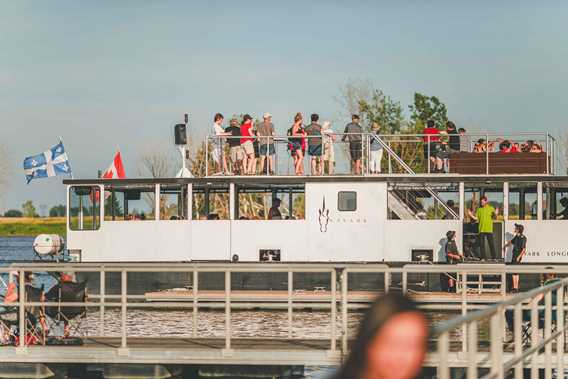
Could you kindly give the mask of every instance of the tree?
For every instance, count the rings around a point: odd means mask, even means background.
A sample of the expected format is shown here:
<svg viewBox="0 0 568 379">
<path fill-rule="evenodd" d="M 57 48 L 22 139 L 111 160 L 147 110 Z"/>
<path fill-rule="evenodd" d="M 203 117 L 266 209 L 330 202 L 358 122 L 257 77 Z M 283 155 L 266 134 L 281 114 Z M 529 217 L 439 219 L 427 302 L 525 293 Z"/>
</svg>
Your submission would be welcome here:
<svg viewBox="0 0 568 379">
<path fill-rule="evenodd" d="M 23 215 L 21 211 L 20 210 L 12 209 L 10 210 L 9 210 L 4 213 L 4 217 L 15 218 L 23 217 Z"/>
<path fill-rule="evenodd" d="M 375 91 L 373 88 L 372 82 L 368 79 L 349 79 L 346 84 L 339 88 L 339 94 L 333 98 L 340 106 L 342 110 L 342 116 L 349 119 L 352 114 L 356 114 L 360 112 L 360 106 L 362 101 L 369 103 L 371 102 Z"/>
<path fill-rule="evenodd" d="M 399 133 L 406 126 L 406 122 L 403 113 L 401 104 L 393 100 L 390 96 L 386 96 L 380 89 L 374 89 L 370 100 L 361 99 L 359 102 L 359 107 L 358 111 L 365 122 L 363 123 L 369 126 L 376 122 L 381 126 L 380 134 L 392 134 Z"/>
<path fill-rule="evenodd" d="M 414 95 L 414 104 L 409 106 L 409 109 L 411 113 L 410 118 L 415 125 L 415 130 L 418 125 L 424 125 L 429 120 L 433 120 L 438 127 L 444 127 L 448 119 L 447 116 L 447 106 L 439 100 L 436 96 L 428 96 L 417 92 Z"/>
<path fill-rule="evenodd" d="M 9 165 L 8 154 L 7 150 L 4 146 L 0 145 L 0 197 L 6 192 L 6 188 L 8 184 Z"/>
<path fill-rule="evenodd" d="M 139 154 L 139 159 L 140 165 L 138 169 L 140 175 L 144 177 L 158 178 L 171 177 L 175 175 L 174 171 L 176 166 L 175 163 L 176 161 L 168 148 L 157 146 L 143 148 Z"/>
<path fill-rule="evenodd" d="M 28 217 L 32 218 L 34 217 L 38 217 L 38 215 L 35 207 L 32 200 L 28 200 L 22 204 L 22 212 L 24 217 Z"/>
<path fill-rule="evenodd" d="M 65 217 L 66 215 L 66 206 L 62 204 L 54 206 L 49 210 L 49 217 Z"/>
</svg>

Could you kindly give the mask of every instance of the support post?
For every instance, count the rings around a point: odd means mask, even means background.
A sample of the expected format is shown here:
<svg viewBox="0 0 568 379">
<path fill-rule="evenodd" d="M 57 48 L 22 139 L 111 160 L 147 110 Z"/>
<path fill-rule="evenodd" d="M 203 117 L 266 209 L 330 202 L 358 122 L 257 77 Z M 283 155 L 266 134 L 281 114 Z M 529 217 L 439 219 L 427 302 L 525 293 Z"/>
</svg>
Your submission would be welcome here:
<svg viewBox="0 0 568 379">
<path fill-rule="evenodd" d="M 337 274 L 335 269 L 332 269 L 331 276 L 331 351 L 334 352 L 336 351 L 336 330 L 337 308 L 336 310 L 337 304 Z"/>
<path fill-rule="evenodd" d="M 293 318 L 293 273 L 292 271 L 288 271 L 288 302 L 287 306 L 288 318 L 288 338 L 292 338 Z"/>
<path fill-rule="evenodd" d="M 342 326 L 342 353 L 345 357 L 348 352 L 348 298 L 348 273 L 347 269 L 344 269 L 341 275 L 341 294 Z"/>
<path fill-rule="evenodd" d="M 121 346 L 119 350 L 119 355 L 128 355 L 127 338 L 127 300 L 128 302 L 127 293 L 127 272 L 124 268 L 121 272 Z"/>
<path fill-rule="evenodd" d="M 445 331 L 442 335 L 440 335 L 437 343 L 438 355 L 439 363 L 438 361 L 437 377 L 441 379 L 450 379 L 450 372 L 447 360 L 448 353 L 449 347 L 449 332 Z"/>
<path fill-rule="evenodd" d="M 193 310 L 192 312 L 193 330 L 192 334 L 195 339 L 197 337 L 198 321 L 198 282 L 199 278 L 197 269 L 194 269 L 193 274 L 192 286 L 193 298 Z"/>
<path fill-rule="evenodd" d="M 556 342 L 557 364 L 557 368 L 558 376 L 564 373 L 564 352 L 565 336 L 564 327 L 565 323 L 564 314 L 564 309 L 565 287 L 563 283 L 560 288 L 557 289 L 556 316 L 557 330 L 562 331 L 557 338 Z"/>
<path fill-rule="evenodd" d="M 522 333 L 522 303 L 517 303 L 514 307 L 514 324 L 513 329 L 514 339 L 514 356 L 516 357 L 521 356 L 523 348 Z M 515 366 L 514 371 L 515 379 L 523 379 L 523 362 L 521 359 Z"/>
<path fill-rule="evenodd" d="M 19 349 L 25 349 L 25 339 L 27 333 L 26 329 L 25 318 L 25 304 L 26 300 L 25 283 L 25 270 L 20 270 L 18 279 L 19 283 L 19 287 L 18 291 L 19 293 L 18 297 L 19 305 L 18 303 L 19 311 L 19 342 L 18 340 Z"/>
<path fill-rule="evenodd" d="M 106 300 L 105 299 L 106 287 L 104 265 L 100 272 L 100 280 L 99 301 L 101 304 L 99 308 L 99 332 L 101 337 L 104 336 L 105 324 L 105 306 L 104 304 Z"/>
<path fill-rule="evenodd" d="M 495 378 L 500 379 L 504 379 L 503 358 L 503 331 L 502 324 L 501 320 L 503 311 L 502 307 L 499 307 L 496 313 L 491 316 L 490 323 L 490 333 L 491 337 L 490 348 L 491 353 L 492 365 L 490 373 Z"/>
<path fill-rule="evenodd" d="M 552 305 L 552 292 L 550 289 L 545 295 L 545 304 L 544 323 L 545 321 L 544 330 L 544 339 L 547 340 L 551 337 L 552 331 L 551 333 Z M 552 342 L 550 342 L 545 345 L 545 379 L 552 379 Z"/>
<path fill-rule="evenodd" d="M 473 321 L 468 324 L 468 347 L 467 358 L 468 362 L 467 373 L 467 379 L 478 379 L 477 370 L 477 344 L 478 338 L 477 325 L 477 321 Z"/>
<path fill-rule="evenodd" d="M 225 274 L 225 348 L 224 355 L 231 351 L 231 336 L 232 332 L 231 327 L 231 271 L 226 269 Z"/>
<path fill-rule="evenodd" d="M 531 378 L 538 378 L 539 376 L 538 354 L 538 350 L 535 350 L 531 357 Z M 531 325 L 538 325 L 538 301 L 534 297 L 531 301 Z M 531 347 L 535 347 L 538 345 L 539 333 L 532 332 L 531 335 Z"/>
</svg>

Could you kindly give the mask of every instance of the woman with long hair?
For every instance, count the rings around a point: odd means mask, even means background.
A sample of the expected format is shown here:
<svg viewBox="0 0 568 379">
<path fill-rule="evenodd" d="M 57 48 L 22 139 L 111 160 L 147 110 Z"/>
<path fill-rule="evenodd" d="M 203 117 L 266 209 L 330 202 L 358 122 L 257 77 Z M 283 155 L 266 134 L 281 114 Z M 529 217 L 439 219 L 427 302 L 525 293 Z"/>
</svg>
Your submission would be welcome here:
<svg viewBox="0 0 568 379">
<path fill-rule="evenodd" d="M 302 125 L 303 118 L 301 113 L 299 111 L 294 118 L 294 122 L 289 132 L 290 136 L 291 151 L 294 161 L 295 175 L 304 175 L 303 158 L 304 158 L 303 145 L 306 137 L 306 133 Z"/>
<path fill-rule="evenodd" d="M 364 317 L 359 329 L 355 342 L 352 347 L 348 358 L 334 379 L 410 379 L 419 377 L 423 361 L 426 354 L 429 331 L 427 318 L 417 307 L 415 303 L 404 295 L 395 293 L 389 293 L 378 298 L 371 306 Z"/>
</svg>

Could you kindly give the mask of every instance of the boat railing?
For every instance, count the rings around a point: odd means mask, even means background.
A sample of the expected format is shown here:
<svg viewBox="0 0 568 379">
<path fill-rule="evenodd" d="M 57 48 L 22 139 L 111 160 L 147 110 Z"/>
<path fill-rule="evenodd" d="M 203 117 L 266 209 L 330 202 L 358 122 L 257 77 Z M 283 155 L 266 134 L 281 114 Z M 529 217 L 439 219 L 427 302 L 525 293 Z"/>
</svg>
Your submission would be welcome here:
<svg viewBox="0 0 568 379">
<path fill-rule="evenodd" d="M 321 136 L 291 136 L 285 135 L 244 137 L 253 141 L 255 159 L 253 175 L 338 175 L 419 174 L 476 174 L 480 175 L 503 174 L 555 174 L 558 170 L 557 166 L 558 156 L 556 139 L 548 133 L 478 134 L 449 135 L 445 134 L 380 134 L 365 132 L 361 133 L 325 133 Z M 204 142 L 205 159 L 195 161 L 199 166 L 196 171 L 204 176 L 229 174 L 244 174 L 240 166 L 235 160 L 236 156 L 231 157 L 229 142 L 244 138 L 225 135 L 207 135 Z M 312 140 L 322 140 L 322 159 L 323 168 L 319 171 L 312 171 L 309 145 Z M 357 172 L 351 156 L 353 149 L 360 150 L 361 169 Z M 296 168 L 294 154 L 295 149 L 302 150 L 303 161 Z M 509 147 L 518 152 L 504 153 L 499 146 Z M 271 157 L 273 164 L 272 170 L 268 165 L 261 163 Z M 227 170 L 223 170 L 223 160 L 227 165 Z M 216 166 L 216 160 L 221 164 Z"/>
</svg>

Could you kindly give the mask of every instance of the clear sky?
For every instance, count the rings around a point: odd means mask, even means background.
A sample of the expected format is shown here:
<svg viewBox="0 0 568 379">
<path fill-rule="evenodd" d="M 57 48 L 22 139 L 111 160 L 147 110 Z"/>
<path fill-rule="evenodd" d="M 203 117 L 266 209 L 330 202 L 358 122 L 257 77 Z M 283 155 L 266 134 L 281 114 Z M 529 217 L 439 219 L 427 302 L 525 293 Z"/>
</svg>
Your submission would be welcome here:
<svg viewBox="0 0 568 379">
<path fill-rule="evenodd" d="M 21 162 L 25 156 L 40 153 L 63 138 L 76 177 L 90 178 L 109 165 L 117 145 L 121 148 L 128 176 L 136 176 L 138 151 L 154 144 L 172 148 L 172 125 L 190 111 L 193 136 L 202 136 L 216 111 L 226 114 L 272 112 L 277 130 L 284 133 L 296 111 L 319 113 L 324 118 L 335 118 L 340 110 L 333 97 L 349 78 L 367 78 L 405 106 L 411 103 L 414 91 L 437 95 L 447 104 L 450 118 L 472 131 L 550 131 L 556 134 L 566 129 L 568 73 L 568 2 L 564 1 L 318 1 L 76 1 L 17 1 L 3 1 L 0 17 L 0 143 L 8 147 L 11 170 L 8 189 L 0 197 L 0 209 L 17 208 L 27 199 L 50 206 L 65 201 L 61 178 L 43 179 L 26 186 Z"/>
</svg>

